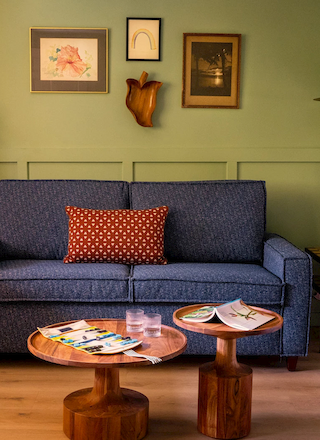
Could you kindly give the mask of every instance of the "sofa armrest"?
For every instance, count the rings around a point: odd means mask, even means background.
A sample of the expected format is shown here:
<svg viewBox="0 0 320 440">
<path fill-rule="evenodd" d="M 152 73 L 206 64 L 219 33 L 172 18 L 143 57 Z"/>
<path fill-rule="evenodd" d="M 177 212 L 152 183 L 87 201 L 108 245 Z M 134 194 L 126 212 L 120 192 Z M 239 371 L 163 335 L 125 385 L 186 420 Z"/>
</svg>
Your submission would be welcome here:
<svg viewBox="0 0 320 440">
<path fill-rule="evenodd" d="M 309 333 L 312 292 L 312 262 L 310 256 L 279 235 L 273 234 L 268 234 L 265 238 L 264 246 L 263 267 L 281 279 L 285 284 L 283 311 L 284 324 L 282 331 L 282 356 L 306 356 L 308 351 Z"/>
</svg>

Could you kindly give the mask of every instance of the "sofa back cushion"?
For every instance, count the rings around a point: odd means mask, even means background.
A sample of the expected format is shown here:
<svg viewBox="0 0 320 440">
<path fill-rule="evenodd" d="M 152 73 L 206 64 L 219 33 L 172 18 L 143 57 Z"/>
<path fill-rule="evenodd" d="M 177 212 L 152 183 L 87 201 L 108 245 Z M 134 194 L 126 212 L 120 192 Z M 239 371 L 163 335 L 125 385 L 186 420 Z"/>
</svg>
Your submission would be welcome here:
<svg viewBox="0 0 320 440">
<path fill-rule="evenodd" d="M 266 218 L 266 198 L 265 183 L 261 181 L 237 181 L 227 180 L 225 181 L 178 182 L 132 182 L 131 187 L 131 205 L 133 209 L 146 209 L 153 206 L 168 205 L 169 211 L 165 228 L 165 254 L 169 261 L 194 262 L 261 262 L 262 257 Z"/>
<path fill-rule="evenodd" d="M 66 205 L 71 205 L 95 209 L 122 209 L 129 208 L 128 189 L 128 183 L 119 181 L 57 180 L 1 180 L 0 185 L 0 211 L 1 215 L 0 228 L 0 259 L 61 259 L 67 254 L 68 236 L 68 217 L 65 211 Z"/>
</svg>

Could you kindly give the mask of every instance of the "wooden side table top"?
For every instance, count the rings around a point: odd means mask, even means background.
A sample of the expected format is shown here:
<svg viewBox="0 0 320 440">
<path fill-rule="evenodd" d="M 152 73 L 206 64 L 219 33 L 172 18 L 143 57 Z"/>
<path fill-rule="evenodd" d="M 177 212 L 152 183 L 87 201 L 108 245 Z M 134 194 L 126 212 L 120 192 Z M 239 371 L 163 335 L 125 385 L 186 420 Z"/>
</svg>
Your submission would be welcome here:
<svg viewBox="0 0 320 440">
<path fill-rule="evenodd" d="M 95 355 L 82 352 L 59 342 L 53 341 L 44 337 L 39 331 L 36 331 L 28 337 L 28 350 L 37 357 L 53 363 L 70 366 L 98 368 L 138 366 L 141 365 L 149 365 L 151 361 L 141 358 L 136 358 L 130 357 L 122 353 L 116 354 L 111 354 Z M 163 361 L 168 360 L 177 356 L 185 351 L 187 344 L 187 340 L 184 334 L 178 330 L 162 324 L 160 337 L 146 337 L 141 333 L 130 333 L 130 336 L 143 341 L 141 345 L 135 348 L 136 352 L 148 355 L 160 357 Z M 85 319 L 90 325 L 109 330 L 113 332 L 124 336 L 129 335 L 126 330 L 126 325 L 125 320 L 117 319 Z M 57 327 L 65 324 L 69 324 L 75 321 L 71 321 L 64 323 L 60 323 L 54 324 L 49 327 Z"/>
<path fill-rule="evenodd" d="M 255 329 L 251 330 L 241 330 L 233 328 L 222 323 L 209 323 L 189 322 L 181 320 L 180 318 L 188 313 L 192 312 L 204 306 L 217 306 L 220 304 L 214 303 L 209 304 L 199 304 L 187 306 L 176 310 L 173 315 L 173 320 L 176 325 L 180 327 L 194 332 L 201 333 L 217 337 L 221 339 L 236 339 L 249 336 L 265 334 L 274 332 L 280 329 L 283 324 L 283 318 L 275 312 L 262 308 L 250 306 L 250 308 L 267 315 L 272 315 L 274 319 Z"/>
</svg>

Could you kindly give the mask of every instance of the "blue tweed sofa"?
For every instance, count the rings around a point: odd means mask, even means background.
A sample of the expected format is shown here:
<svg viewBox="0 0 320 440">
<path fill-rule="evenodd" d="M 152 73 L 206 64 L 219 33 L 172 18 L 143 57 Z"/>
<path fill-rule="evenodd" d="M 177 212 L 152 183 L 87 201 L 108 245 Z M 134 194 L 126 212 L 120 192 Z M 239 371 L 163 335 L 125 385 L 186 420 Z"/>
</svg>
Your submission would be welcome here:
<svg viewBox="0 0 320 440">
<path fill-rule="evenodd" d="M 294 360 L 307 354 L 310 316 L 312 268 L 309 256 L 278 235 L 266 233 L 266 194 L 265 183 L 261 181 L 148 182 L 147 182 L 56 180 L 1 180 L 0 185 L 0 325 L 1 331 L 0 352 L 26 352 L 26 338 L 37 327 L 68 320 L 102 317 L 125 317 L 125 310 L 134 306 L 162 314 L 164 324 L 173 325 L 172 314 L 178 308 L 192 303 L 225 302 L 240 297 L 248 304 L 264 307 L 280 313 L 284 319 L 283 330 L 271 334 L 240 339 L 237 345 L 238 355 L 276 355 Z M 169 210 L 165 228 L 165 255 L 168 260 L 168 265 L 129 265 L 111 263 L 97 264 L 63 264 L 63 257 L 67 254 L 68 236 L 68 219 L 64 208 L 68 205 L 97 209 L 144 209 L 167 205 Z M 186 331 L 188 339 L 187 354 L 211 354 L 215 352 L 215 338 Z"/>
</svg>

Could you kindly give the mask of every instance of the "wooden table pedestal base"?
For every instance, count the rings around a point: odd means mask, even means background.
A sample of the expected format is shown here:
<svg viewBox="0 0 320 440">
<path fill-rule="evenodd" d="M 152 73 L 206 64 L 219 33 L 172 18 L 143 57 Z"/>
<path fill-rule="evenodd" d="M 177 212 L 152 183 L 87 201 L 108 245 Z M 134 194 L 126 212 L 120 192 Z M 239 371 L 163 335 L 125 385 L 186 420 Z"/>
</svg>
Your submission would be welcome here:
<svg viewBox="0 0 320 440">
<path fill-rule="evenodd" d="M 223 339 L 217 338 L 217 352 L 215 361 L 201 365 L 199 372 L 199 393 L 198 416 L 198 430 L 202 433 L 210 437 L 221 439 L 234 439 L 243 437 L 249 434 L 251 425 L 252 376 L 252 369 L 245 365 L 238 363 L 236 357 L 236 339 Z"/>
<path fill-rule="evenodd" d="M 132 390 L 120 388 L 119 383 L 119 368 L 95 368 L 95 376 L 94 387 L 77 391 L 67 396 L 64 400 L 63 427 L 64 432 L 69 439 L 74 440 L 140 440 L 146 435 L 148 424 L 148 414 L 149 402 L 146 396 L 142 394 Z"/>
</svg>

